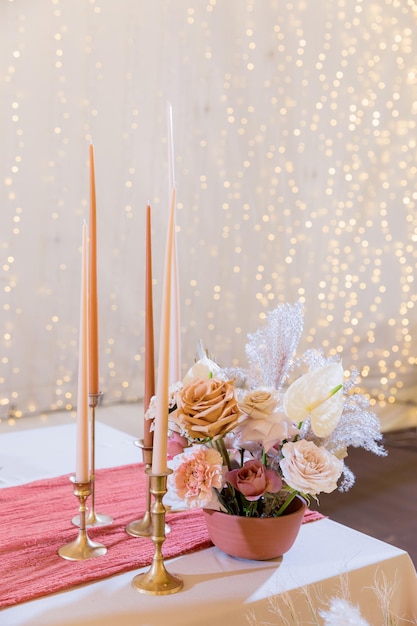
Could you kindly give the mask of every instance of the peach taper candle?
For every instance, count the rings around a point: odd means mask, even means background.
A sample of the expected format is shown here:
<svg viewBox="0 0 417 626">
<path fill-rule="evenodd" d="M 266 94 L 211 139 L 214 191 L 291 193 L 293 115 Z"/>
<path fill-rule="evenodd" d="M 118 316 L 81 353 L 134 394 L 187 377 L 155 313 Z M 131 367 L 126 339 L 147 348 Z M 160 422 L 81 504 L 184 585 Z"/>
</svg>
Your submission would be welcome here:
<svg viewBox="0 0 417 626">
<path fill-rule="evenodd" d="M 88 335 L 89 349 L 89 393 L 93 395 L 99 394 L 99 366 L 98 343 L 98 300 L 97 277 L 97 243 L 96 220 L 96 202 L 95 179 L 94 150 L 92 143 L 90 145 L 89 155 L 90 157 L 90 201 L 89 224 L 89 272 L 88 291 L 89 295 L 88 300 L 88 317 L 89 331 Z"/>
</svg>

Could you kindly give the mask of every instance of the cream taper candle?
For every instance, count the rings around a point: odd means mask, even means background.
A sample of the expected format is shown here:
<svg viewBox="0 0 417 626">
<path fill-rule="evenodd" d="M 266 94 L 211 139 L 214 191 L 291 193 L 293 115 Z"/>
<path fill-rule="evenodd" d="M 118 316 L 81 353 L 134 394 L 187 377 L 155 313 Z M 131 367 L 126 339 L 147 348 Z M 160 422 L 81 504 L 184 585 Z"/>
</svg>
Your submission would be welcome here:
<svg viewBox="0 0 417 626">
<path fill-rule="evenodd" d="M 167 142 L 168 150 L 168 160 L 169 182 L 169 193 L 176 186 L 175 177 L 175 161 L 174 148 L 173 125 L 173 120 L 172 107 L 170 103 L 168 103 L 167 112 L 167 116 L 168 138 Z"/>
<path fill-rule="evenodd" d="M 87 226 L 84 221 L 82 232 L 82 258 L 81 281 L 80 313 L 79 330 L 78 385 L 77 417 L 76 430 L 76 465 L 75 480 L 81 482 L 87 482 L 89 479 L 89 445 L 88 412 L 88 314 L 87 271 Z"/>
<path fill-rule="evenodd" d="M 181 380 L 181 351 L 180 328 L 180 315 L 179 292 L 179 281 L 178 268 L 177 247 L 175 225 L 174 223 L 172 259 L 171 297 L 170 333 L 170 346 L 169 383 L 173 384 Z"/>
<path fill-rule="evenodd" d="M 166 473 L 167 469 L 168 418 L 169 400 L 169 363 L 170 341 L 170 320 L 171 298 L 172 266 L 173 239 L 175 220 L 175 199 L 176 195 L 174 186 L 172 193 L 165 252 L 165 267 L 163 284 L 160 327 L 158 369 L 156 396 L 156 409 L 152 461 L 152 474 L 161 475 Z"/>
<path fill-rule="evenodd" d="M 174 220 L 173 240 L 172 261 L 171 296 L 170 333 L 169 383 L 173 384 L 181 380 L 181 351 L 180 328 L 180 318 L 178 258 L 175 225 Z M 167 117 L 168 133 L 168 153 L 169 175 L 169 192 L 171 200 L 172 189 L 175 187 L 175 159 L 174 144 L 173 121 L 172 106 L 168 102 L 168 113 Z"/>
<path fill-rule="evenodd" d="M 154 351 L 153 307 L 152 280 L 152 256 L 151 233 L 151 208 L 148 203 L 146 210 L 146 252 L 145 275 L 145 377 L 144 400 L 144 411 L 147 411 L 151 399 L 155 394 L 155 374 Z M 150 429 L 151 425 L 151 420 L 144 419 L 144 445 L 151 448 L 153 441 L 153 433 Z"/>
</svg>

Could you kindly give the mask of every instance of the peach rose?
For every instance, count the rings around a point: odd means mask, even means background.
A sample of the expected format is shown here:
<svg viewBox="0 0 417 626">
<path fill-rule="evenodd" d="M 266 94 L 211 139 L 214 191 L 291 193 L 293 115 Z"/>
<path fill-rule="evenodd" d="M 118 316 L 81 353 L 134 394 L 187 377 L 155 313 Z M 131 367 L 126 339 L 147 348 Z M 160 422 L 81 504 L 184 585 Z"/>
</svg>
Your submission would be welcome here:
<svg viewBox="0 0 417 626">
<path fill-rule="evenodd" d="M 207 380 L 199 379 L 193 380 L 177 393 L 177 409 L 170 416 L 170 420 L 174 421 L 187 436 L 196 439 L 219 437 L 234 429 L 242 415 L 238 406 L 233 383 L 212 378 Z"/>
<path fill-rule="evenodd" d="M 323 447 L 318 447 L 314 442 L 305 440 L 297 440 L 299 441 L 286 443 L 282 448 L 283 457 L 280 462 L 280 466 L 283 474 L 283 478 L 290 487 L 305 494 L 315 495 L 321 492 L 329 493 L 337 488 L 337 482 L 342 473 L 344 465 L 343 461 L 339 459 Z"/>
<path fill-rule="evenodd" d="M 279 492 L 282 486 L 282 480 L 272 469 L 266 469 L 260 461 L 254 459 L 246 461 L 241 468 L 226 472 L 225 479 L 249 501 L 254 501 L 259 499 L 265 492 L 274 493 Z"/>
</svg>

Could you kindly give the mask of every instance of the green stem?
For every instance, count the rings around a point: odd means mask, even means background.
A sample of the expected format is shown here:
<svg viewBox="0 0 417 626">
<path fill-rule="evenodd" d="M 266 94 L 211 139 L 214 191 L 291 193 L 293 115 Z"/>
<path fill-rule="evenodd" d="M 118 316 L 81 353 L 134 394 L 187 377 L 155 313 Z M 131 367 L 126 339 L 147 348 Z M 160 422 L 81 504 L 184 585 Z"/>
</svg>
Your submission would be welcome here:
<svg viewBox="0 0 417 626">
<path fill-rule="evenodd" d="M 229 470 L 231 470 L 231 464 L 229 456 L 223 437 L 220 438 L 216 440 L 216 445 L 218 450 L 221 454 L 228 469 Z"/>
<path fill-rule="evenodd" d="M 289 505 L 294 499 L 296 497 L 297 493 L 298 492 L 294 491 L 289 496 L 284 502 L 279 509 L 276 514 L 277 517 L 281 515 L 286 510 Z"/>
</svg>

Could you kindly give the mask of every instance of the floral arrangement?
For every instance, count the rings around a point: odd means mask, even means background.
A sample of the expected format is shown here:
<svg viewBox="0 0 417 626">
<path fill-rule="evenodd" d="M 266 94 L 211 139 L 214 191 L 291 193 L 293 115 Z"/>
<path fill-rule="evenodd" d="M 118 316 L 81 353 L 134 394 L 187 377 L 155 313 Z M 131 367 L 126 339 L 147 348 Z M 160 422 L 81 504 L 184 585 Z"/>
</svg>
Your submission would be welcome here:
<svg viewBox="0 0 417 626">
<path fill-rule="evenodd" d="M 346 378 L 341 362 L 335 357 L 325 358 L 320 351 L 310 350 L 297 359 L 296 352 L 303 325 L 301 303 L 293 305 L 282 305 L 268 315 L 265 325 L 248 338 L 246 349 L 249 368 L 222 368 L 206 355 L 201 344 L 196 362 L 184 378 L 170 388 L 169 429 L 168 450 L 172 472 L 168 478 L 168 497 L 179 506 L 212 508 L 236 515 L 254 517 L 274 517 L 282 515 L 295 497 L 299 494 L 308 502 L 322 493 L 347 490 L 354 484 L 354 476 L 346 464 L 348 446 L 362 447 L 379 455 L 386 453 L 378 443 L 382 438 L 378 418 L 368 410 L 369 403 L 365 395 L 354 392 L 358 372 L 353 372 Z M 154 415 L 155 402 L 153 398 L 146 416 L 151 419 Z"/>
</svg>

